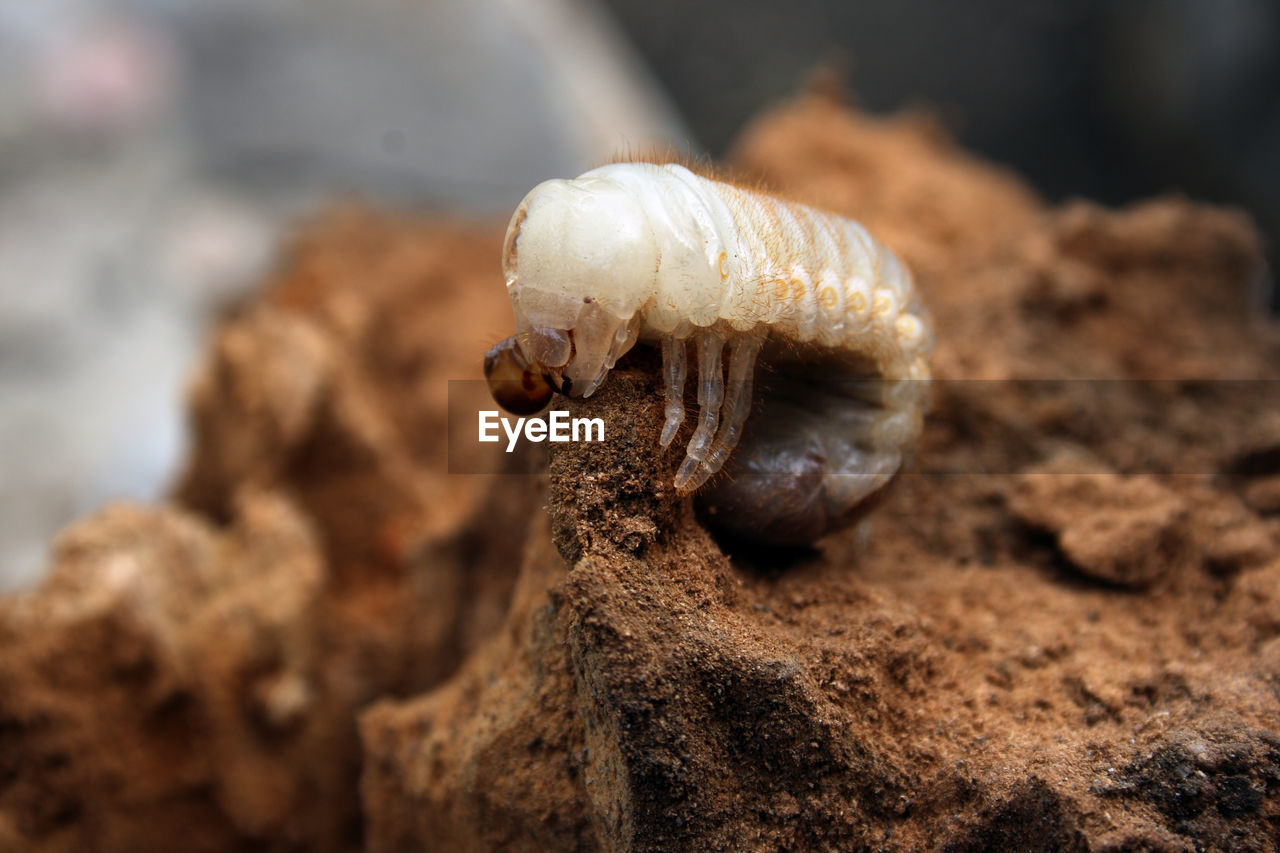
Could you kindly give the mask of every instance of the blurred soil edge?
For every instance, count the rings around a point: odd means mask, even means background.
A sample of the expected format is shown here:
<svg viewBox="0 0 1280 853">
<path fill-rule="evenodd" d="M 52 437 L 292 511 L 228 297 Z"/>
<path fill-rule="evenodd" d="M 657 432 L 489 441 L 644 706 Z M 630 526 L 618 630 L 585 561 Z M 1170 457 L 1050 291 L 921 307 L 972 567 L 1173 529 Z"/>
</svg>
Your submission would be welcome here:
<svg viewBox="0 0 1280 853">
<path fill-rule="evenodd" d="M 1261 264 L 1255 232 L 1240 214 L 1168 198 L 1115 213 L 1082 203 L 1047 209 L 1014 177 L 964 155 L 921 116 L 872 122 L 817 94 L 784 106 L 745 131 L 729 166 L 802 200 L 856 217 L 907 258 L 938 321 L 936 372 L 941 381 L 918 460 L 870 521 L 783 565 L 721 548 L 668 488 L 675 458 L 654 456 L 660 411 L 651 356 L 625 360 L 596 398 L 570 407 L 607 419 L 608 443 L 555 446 L 548 477 L 446 476 L 447 379 L 476 377 L 480 352 L 511 323 L 497 267 L 502 228 L 404 221 L 360 211 L 336 212 L 302 234 L 266 296 L 225 323 L 194 392 L 195 453 L 183 488 L 166 507 L 112 507 L 64 532 L 50 576 L 38 590 L 0 600 L 0 849 L 637 850 L 841 849 L 1278 850 L 1280 845 L 1280 417 L 1260 386 L 1198 379 L 1277 379 L 1280 345 L 1246 305 Z M 1139 379 L 1100 404 L 1095 382 L 1006 382 L 1068 377 Z"/>
</svg>

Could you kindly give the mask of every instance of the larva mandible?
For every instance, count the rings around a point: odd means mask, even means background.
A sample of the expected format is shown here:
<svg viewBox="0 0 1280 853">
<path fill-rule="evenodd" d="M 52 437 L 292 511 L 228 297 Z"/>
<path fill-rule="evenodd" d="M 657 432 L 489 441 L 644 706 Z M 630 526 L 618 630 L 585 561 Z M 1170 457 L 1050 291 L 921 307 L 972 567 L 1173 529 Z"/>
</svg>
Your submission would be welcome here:
<svg viewBox="0 0 1280 853">
<path fill-rule="evenodd" d="M 715 512 L 716 524 L 751 538 L 784 543 L 807 542 L 855 517 L 859 503 L 882 488 L 900 469 L 903 451 L 920 433 L 932 345 L 932 328 L 907 269 L 894 254 L 852 220 L 695 174 L 681 165 L 638 162 L 606 165 L 571 180 L 549 180 L 532 189 L 513 214 L 503 249 L 503 269 L 516 320 L 516 334 L 487 353 L 485 367 L 496 401 L 518 414 L 540 410 L 556 392 L 590 397 L 620 357 L 640 339 L 661 346 L 666 414 L 660 444 L 668 447 L 683 422 L 688 341 L 696 351 L 698 419 L 673 485 L 683 493 L 698 489 L 733 456 L 732 476 L 718 478 L 698 497 Z M 758 403 L 760 414 L 748 424 L 757 356 L 763 356 L 772 370 L 771 390 Z M 722 363 L 728 349 L 727 384 Z"/>
</svg>

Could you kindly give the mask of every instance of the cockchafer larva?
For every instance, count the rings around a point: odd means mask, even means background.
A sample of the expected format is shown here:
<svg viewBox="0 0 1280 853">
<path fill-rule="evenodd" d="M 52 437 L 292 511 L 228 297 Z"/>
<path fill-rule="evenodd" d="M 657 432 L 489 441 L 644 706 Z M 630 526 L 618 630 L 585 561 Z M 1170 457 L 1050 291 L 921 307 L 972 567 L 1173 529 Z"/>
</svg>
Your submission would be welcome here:
<svg viewBox="0 0 1280 853">
<path fill-rule="evenodd" d="M 895 255 L 852 220 L 695 174 L 683 165 L 637 162 L 608 164 L 573 179 L 544 181 L 526 196 L 511 219 L 503 251 L 503 269 L 516 320 L 516 334 L 487 353 L 485 367 L 496 401 L 518 414 L 539 411 L 555 391 L 587 398 L 598 388 L 618 359 L 640 340 L 661 346 L 666 413 L 659 444 L 669 446 L 683 422 L 688 341 L 696 350 L 699 416 L 673 484 L 681 493 L 698 489 L 734 455 L 728 476 L 718 478 L 698 497 L 720 527 L 752 539 L 801 544 L 856 518 L 859 504 L 888 483 L 901 467 L 904 449 L 920 434 L 933 332 L 908 270 Z M 750 423 L 755 367 L 759 356 L 772 372 Z M 728 381 L 721 361 L 728 348 Z"/>
</svg>

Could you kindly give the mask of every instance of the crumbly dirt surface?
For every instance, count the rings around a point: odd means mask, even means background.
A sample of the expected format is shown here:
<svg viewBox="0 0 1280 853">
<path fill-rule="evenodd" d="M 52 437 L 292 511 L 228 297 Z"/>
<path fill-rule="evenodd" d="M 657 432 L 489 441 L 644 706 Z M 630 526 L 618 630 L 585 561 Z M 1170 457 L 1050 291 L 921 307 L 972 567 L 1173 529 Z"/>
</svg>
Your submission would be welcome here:
<svg viewBox="0 0 1280 853">
<path fill-rule="evenodd" d="M 1242 215 L 1170 198 L 1112 212 L 1082 202 L 1050 209 L 1012 176 L 959 152 L 926 118 L 869 119 L 816 94 L 781 107 L 744 132 L 729 167 L 797 198 L 859 219 L 906 258 L 937 321 L 935 404 L 914 464 L 865 522 L 796 553 L 717 542 L 670 484 L 678 456 L 655 451 L 662 416 L 654 353 L 637 349 L 591 400 L 565 403 L 573 414 L 605 418 L 607 442 L 553 446 L 548 460 L 512 458 L 507 476 L 447 475 L 446 444 L 450 379 L 476 378 L 482 350 L 510 327 L 497 263 L 502 228 L 338 213 L 307 231 L 265 296 L 225 323 L 193 397 L 198 450 L 172 506 L 112 508 L 66 531 L 50 578 L 37 590 L 0 601 L 0 849 L 616 850 L 1278 850 L 1280 838 L 1280 342 L 1248 304 L 1263 269 L 1255 233 Z M 475 411 L 471 385 L 455 385 L 454 411 Z"/>
</svg>

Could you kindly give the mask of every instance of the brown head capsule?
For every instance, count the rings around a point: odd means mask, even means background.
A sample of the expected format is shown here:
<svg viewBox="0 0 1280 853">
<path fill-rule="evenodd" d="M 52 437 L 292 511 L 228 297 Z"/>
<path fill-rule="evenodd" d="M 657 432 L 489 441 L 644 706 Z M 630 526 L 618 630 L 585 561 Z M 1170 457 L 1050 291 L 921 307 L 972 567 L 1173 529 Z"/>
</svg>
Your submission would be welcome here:
<svg viewBox="0 0 1280 853">
<path fill-rule="evenodd" d="M 510 337 L 498 343 L 487 352 L 484 359 L 484 371 L 490 391 L 495 401 L 506 410 L 517 415 L 529 415 L 537 413 L 547 406 L 553 394 L 551 379 L 538 364 L 527 361 L 516 344 L 515 337 Z"/>
</svg>

